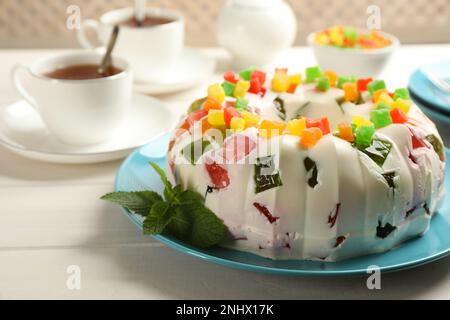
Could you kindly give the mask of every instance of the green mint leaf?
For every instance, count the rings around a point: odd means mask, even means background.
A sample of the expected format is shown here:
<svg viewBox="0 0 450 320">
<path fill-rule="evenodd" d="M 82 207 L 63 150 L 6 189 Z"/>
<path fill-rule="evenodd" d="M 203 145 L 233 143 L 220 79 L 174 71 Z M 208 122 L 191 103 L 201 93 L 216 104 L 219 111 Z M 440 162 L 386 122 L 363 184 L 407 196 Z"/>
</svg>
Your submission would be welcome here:
<svg viewBox="0 0 450 320">
<path fill-rule="evenodd" d="M 202 205 L 191 208 L 190 212 L 192 220 L 191 231 L 189 238 L 189 242 L 196 246 L 203 248 L 210 247 L 217 244 L 224 238 L 225 234 L 225 227 L 222 221 L 209 209 Z"/>
<path fill-rule="evenodd" d="M 170 234 L 180 239 L 186 239 L 189 235 L 190 228 L 192 223 L 190 215 L 186 212 L 184 212 L 188 210 L 184 210 L 180 207 L 176 208 L 171 221 L 167 228 Z"/>
<path fill-rule="evenodd" d="M 143 229 L 145 234 L 161 234 L 167 226 L 171 221 L 173 217 L 170 207 L 169 203 L 161 201 L 155 203 L 152 207 L 143 224 Z"/>
<path fill-rule="evenodd" d="M 166 188 L 170 188 L 171 190 L 172 186 L 171 184 L 168 180 L 165 171 L 159 166 L 154 162 L 149 162 L 150 164 L 153 168 L 158 174 L 160 176 L 161 180 Z"/>
<path fill-rule="evenodd" d="M 189 190 L 184 190 L 177 197 L 180 204 L 184 205 L 189 204 L 202 204 L 203 206 L 204 201 L 204 197 L 200 194 L 197 192 Z"/>
<path fill-rule="evenodd" d="M 162 201 L 162 197 L 158 193 L 151 191 L 138 191 L 136 192 L 115 192 L 106 194 L 100 198 L 102 199 L 120 205 L 125 208 L 135 213 L 143 216 L 147 216 L 151 209 L 153 205 L 157 202 Z"/>
</svg>

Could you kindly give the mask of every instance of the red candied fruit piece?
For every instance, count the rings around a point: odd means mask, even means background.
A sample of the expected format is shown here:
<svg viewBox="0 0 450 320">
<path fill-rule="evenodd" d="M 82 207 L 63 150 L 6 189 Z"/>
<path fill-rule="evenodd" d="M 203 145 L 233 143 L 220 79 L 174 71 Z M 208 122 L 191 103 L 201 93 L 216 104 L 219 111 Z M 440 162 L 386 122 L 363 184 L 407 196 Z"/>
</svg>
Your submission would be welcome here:
<svg viewBox="0 0 450 320">
<path fill-rule="evenodd" d="M 189 123 L 191 126 L 196 122 L 200 120 L 208 115 L 208 111 L 204 109 L 200 109 L 198 110 L 193 112 L 188 115 L 187 119 Z"/>
<path fill-rule="evenodd" d="M 298 85 L 294 84 L 291 84 L 288 89 L 287 92 L 287 93 L 291 93 L 291 94 L 295 93 L 295 91 Z"/>
<path fill-rule="evenodd" d="M 265 89 L 267 88 L 262 87 L 258 94 L 259 94 L 259 95 L 261 98 L 265 96 L 267 90 Z"/>
<path fill-rule="evenodd" d="M 401 123 L 399 124 L 406 123 L 408 120 L 408 116 L 404 113 L 398 108 L 397 108 L 390 110 L 390 114 L 393 123 Z"/>
<path fill-rule="evenodd" d="M 259 78 L 252 78 L 250 81 L 250 85 L 249 92 L 252 93 L 256 94 L 260 92 L 262 87 Z"/>
<path fill-rule="evenodd" d="M 412 133 L 411 137 L 412 141 L 412 145 L 413 149 L 422 148 L 427 146 L 423 141 L 423 140 L 419 138 L 412 132 L 410 133 Z"/>
<path fill-rule="evenodd" d="M 238 78 L 236 76 L 234 72 L 230 71 L 229 71 L 224 74 L 224 80 L 229 82 L 232 83 L 236 84 L 238 82 Z"/>
<path fill-rule="evenodd" d="M 258 79 L 261 86 L 263 86 L 266 80 L 266 73 L 262 71 L 256 70 L 254 70 L 251 75 L 251 80 L 254 79 Z"/>
<path fill-rule="evenodd" d="M 226 187 L 230 184 L 230 180 L 228 175 L 228 171 L 216 163 L 214 162 L 212 163 L 205 163 L 205 166 L 208 173 L 213 184 L 215 189 L 222 189 Z"/>
<path fill-rule="evenodd" d="M 357 90 L 360 92 L 367 91 L 367 85 L 374 80 L 371 78 L 367 78 L 365 79 L 358 79 L 357 82 Z"/>
<path fill-rule="evenodd" d="M 230 126 L 231 119 L 234 117 L 241 117 L 241 115 L 237 109 L 233 107 L 226 107 L 224 110 L 224 116 L 225 124 L 228 126 Z"/>
<path fill-rule="evenodd" d="M 263 215 L 267 218 L 268 221 L 272 224 L 280 218 L 280 217 L 273 216 L 267 208 L 266 206 L 259 204 L 261 203 L 254 202 L 253 204 L 256 209 Z"/>
<path fill-rule="evenodd" d="M 330 127 L 329 122 L 327 117 L 322 117 L 324 118 L 317 119 L 313 119 L 307 118 L 306 121 L 306 126 L 307 128 L 316 127 L 322 130 L 323 135 L 330 133 Z"/>
</svg>

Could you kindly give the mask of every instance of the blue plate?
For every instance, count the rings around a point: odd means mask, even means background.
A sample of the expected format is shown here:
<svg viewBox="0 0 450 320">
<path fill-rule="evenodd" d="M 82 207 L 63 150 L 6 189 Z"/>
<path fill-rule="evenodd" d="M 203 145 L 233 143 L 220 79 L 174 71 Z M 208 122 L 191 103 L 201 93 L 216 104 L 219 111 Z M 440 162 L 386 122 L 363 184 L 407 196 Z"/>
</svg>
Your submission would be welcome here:
<svg viewBox="0 0 450 320">
<path fill-rule="evenodd" d="M 444 61 L 424 66 L 414 71 L 409 80 L 409 89 L 413 99 L 417 101 L 421 105 L 435 113 L 440 114 L 439 118 L 446 118 L 446 122 L 450 122 L 450 94 L 443 92 L 434 86 L 427 78 L 424 72 L 431 73 L 439 77 L 450 79 L 450 61 Z"/>
<path fill-rule="evenodd" d="M 331 262 L 288 260 L 270 260 L 253 254 L 217 247 L 204 250 L 193 247 L 172 237 L 159 235 L 153 237 L 161 242 L 177 250 L 207 261 L 230 267 L 252 271 L 286 275 L 319 276 L 342 276 L 367 274 L 367 266 L 376 265 L 383 271 L 394 271 L 413 267 L 431 262 L 450 254 L 450 197 L 447 196 L 444 205 L 438 214 L 432 220 L 430 229 L 424 236 L 407 242 L 397 248 L 385 253 L 369 255 L 340 262 Z M 166 135 L 133 152 L 124 162 L 120 168 L 116 180 L 116 191 L 133 191 L 149 189 L 162 192 L 163 188 L 159 178 L 148 163 L 151 159 L 163 168 L 165 164 L 165 151 L 167 147 L 169 136 Z M 126 215 L 142 230 L 142 218 L 125 210 Z M 445 187 L 450 191 L 450 166 L 447 164 Z M 447 159 L 450 159 L 450 151 L 446 150 Z"/>
</svg>

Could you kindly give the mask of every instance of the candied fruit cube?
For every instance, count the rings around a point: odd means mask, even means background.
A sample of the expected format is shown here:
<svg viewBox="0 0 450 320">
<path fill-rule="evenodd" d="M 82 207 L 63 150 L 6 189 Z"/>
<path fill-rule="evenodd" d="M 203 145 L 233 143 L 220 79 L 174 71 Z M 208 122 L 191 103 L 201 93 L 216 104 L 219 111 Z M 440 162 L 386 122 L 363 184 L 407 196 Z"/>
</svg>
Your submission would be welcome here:
<svg viewBox="0 0 450 320">
<path fill-rule="evenodd" d="M 356 137 L 355 141 L 357 146 L 360 147 L 367 147 L 371 145 L 375 131 L 375 128 L 372 126 L 361 125 L 356 131 Z"/>
<path fill-rule="evenodd" d="M 241 115 L 246 122 L 246 125 L 249 126 L 257 126 L 261 118 L 258 114 L 255 114 L 247 111 L 243 111 L 242 110 Z"/>
<path fill-rule="evenodd" d="M 252 74 L 251 75 L 251 79 L 258 79 L 262 87 L 265 83 L 266 79 L 266 73 L 262 71 L 258 70 L 254 70 Z"/>
<path fill-rule="evenodd" d="M 226 96 L 228 96 L 232 97 L 234 92 L 234 90 L 236 86 L 234 83 L 228 81 L 224 81 L 221 85 L 223 89 Z"/>
<path fill-rule="evenodd" d="M 391 97 L 387 92 L 382 92 L 377 98 L 377 100 L 375 100 L 375 104 L 376 102 L 377 104 L 381 102 L 386 104 L 387 105 L 392 106 L 394 102 L 394 101 Z"/>
<path fill-rule="evenodd" d="M 212 109 L 208 111 L 208 122 L 213 126 L 218 127 L 223 126 L 225 125 L 224 110 L 220 110 Z"/>
<path fill-rule="evenodd" d="M 407 100 L 402 98 L 397 98 L 392 105 L 392 108 L 399 108 L 402 112 L 406 114 L 408 113 L 412 103 L 411 100 Z"/>
<path fill-rule="evenodd" d="M 376 91 L 372 94 L 372 101 L 375 102 L 379 99 L 380 95 L 384 93 L 388 94 L 388 91 L 385 89 L 381 89 Z"/>
<path fill-rule="evenodd" d="M 239 111 L 243 111 L 247 108 L 248 104 L 248 100 L 244 98 L 238 97 L 236 100 L 234 107 Z"/>
<path fill-rule="evenodd" d="M 405 123 L 408 121 L 408 117 L 407 116 L 402 110 L 398 108 L 395 108 L 391 110 L 390 113 L 392 120 L 393 123 Z"/>
<path fill-rule="evenodd" d="M 312 128 L 307 128 L 303 130 L 300 142 L 301 147 L 306 148 L 310 148 L 314 146 L 322 137 L 322 132 L 319 128 L 315 127 L 310 127 Z"/>
<path fill-rule="evenodd" d="M 229 71 L 224 74 L 224 80 L 234 84 L 237 83 L 238 79 L 233 71 Z"/>
<path fill-rule="evenodd" d="M 237 83 L 233 93 L 235 97 L 245 97 L 245 93 L 246 94 L 250 87 L 250 82 L 245 80 L 239 80 Z"/>
<path fill-rule="evenodd" d="M 236 132 L 243 131 L 245 128 L 246 123 L 244 119 L 240 117 L 233 117 L 230 122 L 230 127 L 232 130 Z"/>
<path fill-rule="evenodd" d="M 309 83 L 313 82 L 319 77 L 322 75 L 322 71 L 321 71 L 320 67 L 316 66 L 314 67 L 310 67 L 306 68 L 305 72 L 306 78 L 306 82 Z"/>
<path fill-rule="evenodd" d="M 216 83 L 209 86 L 207 90 L 208 96 L 210 98 L 212 98 L 216 100 L 220 103 L 223 103 L 225 99 L 225 93 L 223 88 L 220 84 Z"/>
<path fill-rule="evenodd" d="M 290 85 L 289 76 L 284 72 L 280 71 L 276 72 L 272 80 L 272 90 L 276 92 L 284 92 L 288 90 Z"/>
<path fill-rule="evenodd" d="M 373 124 L 374 124 L 375 128 L 380 128 L 392 124 L 392 120 L 390 114 L 390 110 L 388 109 L 378 109 L 376 110 L 372 110 L 370 114 L 370 119 Z"/>
<path fill-rule="evenodd" d="M 381 89 L 385 89 L 386 87 L 385 82 L 382 80 L 375 80 L 371 82 L 367 85 L 367 90 L 368 90 L 370 94 L 372 94 L 376 91 Z"/>
<path fill-rule="evenodd" d="M 353 76 L 345 77 L 343 76 L 339 76 L 337 82 L 337 87 L 341 89 L 343 88 L 343 84 L 346 83 L 356 83 L 356 78 Z"/>
<path fill-rule="evenodd" d="M 359 97 L 359 93 L 357 90 L 356 84 L 354 83 L 348 82 L 343 84 L 344 96 L 345 101 L 355 102 L 358 101 Z"/>
<path fill-rule="evenodd" d="M 319 32 L 315 34 L 314 40 L 317 44 L 321 44 L 324 45 L 329 44 L 329 39 L 328 35 L 324 32 Z"/>
<path fill-rule="evenodd" d="M 299 85 L 301 82 L 301 75 L 299 72 L 298 74 L 294 74 L 287 76 L 289 77 L 289 81 L 290 85 Z"/>
<path fill-rule="evenodd" d="M 367 78 L 365 79 L 358 79 L 357 82 L 357 90 L 360 92 L 367 91 L 367 85 L 374 80 L 371 78 Z"/>
<path fill-rule="evenodd" d="M 268 138 L 279 135 L 283 134 L 284 131 L 286 127 L 286 124 L 282 122 L 266 120 L 263 120 L 259 126 L 258 130 L 260 135 L 260 136 Z"/>
<path fill-rule="evenodd" d="M 353 142 L 354 140 L 353 129 L 351 125 L 351 124 L 343 122 L 344 123 L 339 123 L 338 126 L 339 136 L 340 138 L 349 142 Z"/>
<path fill-rule="evenodd" d="M 334 72 L 331 70 L 327 70 L 324 72 L 324 76 L 328 78 L 330 86 L 335 87 L 336 87 L 338 78 L 338 75 Z"/>
<path fill-rule="evenodd" d="M 328 91 L 330 87 L 330 83 L 329 78 L 325 76 L 320 76 L 317 81 L 316 90 L 321 91 Z"/>
<path fill-rule="evenodd" d="M 359 116 L 355 116 L 354 118 L 353 116 L 353 124 L 358 128 L 364 125 L 365 126 L 373 126 L 373 123 L 368 119 L 364 117 Z"/>
<path fill-rule="evenodd" d="M 381 103 L 376 104 L 376 109 L 385 109 L 390 110 L 391 108 L 392 107 L 383 102 L 379 102 Z"/>
<path fill-rule="evenodd" d="M 260 92 L 262 88 L 262 86 L 260 82 L 259 78 L 252 78 L 250 81 L 250 85 L 249 92 L 252 93 L 256 94 Z"/>
<path fill-rule="evenodd" d="M 296 89 L 298 86 L 299 85 L 294 84 L 290 84 L 290 85 L 287 91 L 285 92 L 290 93 L 295 93 Z"/>
<path fill-rule="evenodd" d="M 242 80 L 250 81 L 252 73 L 254 72 L 255 68 L 256 67 L 250 67 L 250 68 L 240 71 L 239 74 L 240 78 L 244 79 Z"/>
<path fill-rule="evenodd" d="M 328 32 L 330 40 L 334 45 L 338 46 L 342 46 L 344 42 L 344 35 L 341 28 L 339 27 L 331 27 L 330 29 L 329 27 L 329 32 Z"/>
<path fill-rule="evenodd" d="M 322 130 L 323 135 L 330 133 L 330 128 L 329 121 L 327 117 L 323 117 L 321 118 L 315 119 L 311 119 L 307 118 L 306 121 L 306 127 L 309 128 L 313 127 L 317 127 Z"/>
<path fill-rule="evenodd" d="M 207 98 L 203 105 L 203 108 L 207 111 L 209 111 L 211 109 L 221 109 L 222 107 L 221 103 L 220 103 L 216 100 L 213 98 Z"/>
<path fill-rule="evenodd" d="M 233 107 L 228 107 L 224 109 L 224 117 L 225 123 L 228 127 L 229 126 L 232 118 L 235 117 L 241 117 L 241 115 L 237 109 Z"/>
<path fill-rule="evenodd" d="M 394 93 L 393 99 L 396 100 L 399 98 L 406 99 L 404 100 L 410 99 L 410 97 L 409 90 L 406 88 L 399 88 L 395 90 Z"/>
<path fill-rule="evenodd" d="M 306 127 L 306 120 L 305 118 L 301 118 L 299 119 L 294 119 L 289 121 L 287 127 L 288 125 L 288 130 L 291 135 L 301 136 L 301 135 L 303 131 Z"/>
</svg>

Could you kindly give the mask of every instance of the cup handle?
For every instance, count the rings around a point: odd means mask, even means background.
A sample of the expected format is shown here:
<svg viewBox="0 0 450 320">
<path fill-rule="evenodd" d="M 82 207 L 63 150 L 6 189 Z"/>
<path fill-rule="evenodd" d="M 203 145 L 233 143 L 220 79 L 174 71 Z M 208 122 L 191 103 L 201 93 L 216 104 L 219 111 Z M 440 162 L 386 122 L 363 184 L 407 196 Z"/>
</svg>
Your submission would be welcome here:
<svg viewBox="0 0 450 320">
<path fill-rule="evenodd" d="M 86 34 L 86 31 L 90 29 L 94 30 L 97 35 L 98 40 L 99 38 L 99 29 L 100 25 L 98 21 L 90 19 L 83 21 L 80 28 L 77 31 L 77 37 L 78 41 L 83 48 L 92 50 L 97 48 L 89 39 Z"/>
<path fill-rule="evenodd" d="M 21 71 L 25 71 L 30 76 L 31 76 L 31 72 L 29 68 L 23 65 L 15 65 L 11 71 L 11 78 L 14 85 L 19 94 L 33 107 L 37 110 L 37 105 L 35 100 L 23 84 L 22 78 L 21 75 Z"/>
</svg>

